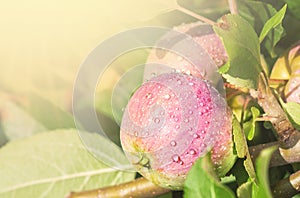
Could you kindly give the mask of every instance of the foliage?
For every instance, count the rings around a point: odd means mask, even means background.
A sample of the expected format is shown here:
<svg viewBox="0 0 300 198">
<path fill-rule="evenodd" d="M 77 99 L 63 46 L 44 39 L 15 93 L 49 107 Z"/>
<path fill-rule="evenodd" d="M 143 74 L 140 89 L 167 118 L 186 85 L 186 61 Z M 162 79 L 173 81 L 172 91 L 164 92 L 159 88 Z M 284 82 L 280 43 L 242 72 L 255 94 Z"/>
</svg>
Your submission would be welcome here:
<svg viewBox="0 0 300 198">
<path fill-rule="evenodd" d="M 86 190 L 98 187 L 116 184 L 132 180 L 135 176 L 135 172 L 125 172 L 117 170 L 100 162 L 89 153 L 81 142 L 76 130 L 73 129 L 69 130 L 59 130 L 44 132 L 38 134 L 24 139 L 11 142 L 4 146 L 0 151 L 0 171 L 1 175 L 0 188 L 0 197 L 62 197 L 72 190 Z"/>
<path fill-rule="evenodd" d="M 250 146 L 276 141 L 276 132 L 267 119 L 263 120 L 264 112 L 250 96 L 249 90 L 255 90 L 258 86 L 259 76 L 262 71 L 271 71 L 274 63 L 283 52 L 300 39 L 300 0 L 263 0 L 257 1 L 237 0 L 239 15 L 230 14 L 226 0 L 207 1 L 203 0 L 184 0 L 152 1 L 142 2 L 137 0 L 121 1 L 114 0 L 105 4 L 94 2 L 87 6 L 75 2 L 71 5 L 61 2 L 61 7 L 52 2 L 47 6 L 55 9 L 47 9 L 42 5 L 37 5 L 31 0 L 23 8 L 12 12 L 16 6 L 9 2 L 1 8 L 4 16 L 0 20 L 3 24 L 0 52 L 3 56 L 0 61 L 1 68 L 0 79 L 0 197 L 62 197 L 72 191 L 79 191 L 114 185 L 133 180 L 137 173 L 112 168 L 111 166 L 127 166 L 126 157 L 119 146 L 119 126 L 123 111 L 119 109 L 112 109 L 111 96 L 120 92 L 120 98 L 113 100 L 118 107 L 124 106 L 130 96 L 128 92 L 139 86 L 141 82 L 140 77 L 131 76 L 119 85 L 116 92 L 114 85 L 131 66 L 144 63 L 149 52 L 146 48 L 130 52 L 112 62 L 112 69 L 106 70 L 95 93 L 96 111 L 100 123 L 105 116 L 105 133 L 114 137 L 110 140 L 98 135 L 95 131 L 85 131 L 89 126 L 76 126 L 72 116 L 72 88 L 78 67 L 91 49 L 111 35 L 130 27 L 156 25 L 170 27 L 184 23 L 188 23 L 197 19 L 176 10 L 178 4 L 198 14 L 217 21 L 213 29 L 221 39 L 228 55 L 228 62 L 218 70 L 230 86 L 226 89 L 228 104 L 235 114 L 232 121 L 233 131 L 234 151 L 238 158 L 233 168 L 222 178 L 217 178 L 210 161 L 209 154 L 197 160 L 189 173 L 184 188 L 184 197 L 271 197 L 270 183 L 274 184 L 291 174 L 291 166 L 283 166 L 268 170 L 272 154 L 276 148 L 272 147 L 261 152 L 255 163 L 251 161 Z M 290 102 L 286 103 L 281 97 L 286 81 L 280 82 L 274 91 L 281 102 L 282 108 L 295 128 L 300 129 L 300 107 L 298 103 Z M 87 146 L 81 142 L 84 138 L 91 143 Z M 293 164 L 294 171 L 299 170 L 298 166 Z M 82 129 L 79 137 L 77 127 Z M 92 155 L 99 152 L 98 159 Z M 131 82 L 126 82 L 131 78 L 136 78 Z M 276 175 L 272 181 L 268 178 Z M 170 193 L 164 197 L 173 197 Z M 4 21 L 10 17 L 11 22 Z M 24 18 L 24 24 L 19 21 Z M 24 32 L 19 34 L 21 28 Z M 112 161 L 106 160 L 111 157 Z"/>
</svg>

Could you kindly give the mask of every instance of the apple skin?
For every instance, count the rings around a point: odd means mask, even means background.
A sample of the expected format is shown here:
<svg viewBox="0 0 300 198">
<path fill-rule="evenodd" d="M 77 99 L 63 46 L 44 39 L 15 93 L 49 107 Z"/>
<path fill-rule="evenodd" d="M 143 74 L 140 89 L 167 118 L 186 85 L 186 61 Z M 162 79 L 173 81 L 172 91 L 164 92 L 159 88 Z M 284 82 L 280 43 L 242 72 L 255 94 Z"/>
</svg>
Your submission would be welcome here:
<svg viewBox="0 0 300 198">
<path fill-rule="evenodd" d="M 152 182 L 163 187 L 178 190 L 182 189 L 188 172 L 196 160 L 211 150 L 211 158 L 215 169 L 219 176 L 224 176 L 234 164 L 235 158 L 233 153 L 232 130 L 232 115 L 230 110 L 227 106 L 226 101 L 208 81 L 192 76 L 180 73 L 170 73 L 157 76 L 144 83 L 133 95 L 125 109 L 121 125 L 121 130 L 120 134 L 122 146 L 128 158 L 139 173 Z"/>
<path fill-rule="evenodd" d="M 213 70 L 217 71 L 218 67 L 220 67 L 226 63 L 228 59 L 227 53 L 221 40 L 214 32 L 211 26 L 204 24 L 200 22 L 193 22 L 195 23 L 183 24 L 175 27 L 172 29 L 178 32 L 183 33 L 192 38 L 199 46 L 200 54 L 196 55 L 204 62 L 202 62 L 196 65 L 192 64 L 190 57 L 184 57 L 180 54 L 172 51 L 176 44 L 182 42 L 177 40 L 172 37 L 172 33 L 164 35 L 157 43 L 171 42 L 167 46 L 171 46 L 172 50 L 167 49 L 155 48 L 151 49 L 148 57 L 146 63 L 157 63 L 166 67 L 154 67 L 151 65 L 146 65 L 144 75 L 144 81 L 148 80 L 153 77 L 151 74 L 159 75 L 163 73 L 169 73 L 171 68 L 172 69 L 178 72 L 184 73 L 202 78 L 213 81 L 215 79 L 209 79 L 210 77 L 206 75 L 212 71 L 209 70 Z M 194 51 L 192 46 L 185 46 L 186 50 Z"/>
</svg>

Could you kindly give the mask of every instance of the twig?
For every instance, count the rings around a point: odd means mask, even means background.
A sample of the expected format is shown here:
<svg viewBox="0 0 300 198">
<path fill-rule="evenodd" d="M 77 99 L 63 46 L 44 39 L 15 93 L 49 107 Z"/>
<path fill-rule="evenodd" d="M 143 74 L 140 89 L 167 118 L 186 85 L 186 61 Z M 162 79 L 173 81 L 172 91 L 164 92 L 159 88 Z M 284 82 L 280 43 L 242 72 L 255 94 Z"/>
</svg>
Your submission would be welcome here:
<svg viewBox="0 0 300 198">
<path fill-rule="evenodd" d="M 280 166 L 292 163 L 295 163 L 300 162 L 300 141 L 298 141 L 298 143 L 293 147 L 288 149 L 280 148 L 279 148 L 274 152 L 270 161 L 270 167 Z M 280 145 L 279 144 L 278 142 L 270 142 L 272 143 L 262 144 L 258 145 L 249 147 L 249 151 L 251 156 L 252 161 L 255 161 L 258 156 L 263 149 L 276 145 Z"/>
<path fill-rule="evenodd" d="M 197 19 L 210 25 L 215 26 L 217 23 L 203 16 L 197 14 L 179 5 L 177 5 L 177 10 L 178 10 Z"/>
<path fill-rule="evenodd" d="M 236 0 L 228 0 L 228 3 L 231 14 L 238 14 L 238 10 Z"/>
<path fill-rule="evenodd" d="M 66 198 L 103 198 L 114 198 L 118 197 L 135 198 L 144 198 L 153 197 L 164 194 L 165 194 L 171 191 L 170 190 L 158 186 L 149 181 L 144 178 L 138 178 L 136 180 L 118 185 L 114 186 L 111 186 L 94 190 L 79 192 L 71 192 L 68 196 L 67 194 Z"/>
<path fill-rule="evenodd" d="M 266 114 L 270 118 L 270 122 L 271 122 L 274 128 L 277 133 L 280 147 L 286 150 L 288 150 L 293 147 L 299 142 L 300 138 L 300 134 L 293 126 L 287 117 L 274 94 L 268 85 L 266 78 L 263 73 L 261 73 L 259 79 L 258 89 L 256 90 L 250 90 L 250 92 L 251 96 L 257 99 L 260 106 L 262 107 Z"/>
<path fill-rule="evenodd" d="M 295 173 L 290 175 L 289 177 L 278 182 L 272 189 L 273 197 L 276 198 L 280 198 L 291 197 L 295 195 L 300 193 L 300 170 Z"/>
</svg>

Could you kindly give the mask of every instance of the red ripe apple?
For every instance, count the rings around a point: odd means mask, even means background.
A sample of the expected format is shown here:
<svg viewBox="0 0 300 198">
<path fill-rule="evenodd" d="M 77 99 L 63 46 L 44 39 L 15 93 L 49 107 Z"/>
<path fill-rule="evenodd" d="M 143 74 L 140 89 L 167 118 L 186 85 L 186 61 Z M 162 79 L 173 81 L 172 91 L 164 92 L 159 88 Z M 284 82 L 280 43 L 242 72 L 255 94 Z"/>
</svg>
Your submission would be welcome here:
<svg viewBox="0 0 300 198">
<path fill-rule="evenodd" d="M 121 134 L 120 132 L 122 146 L 128 158 L 136 168 L 139 173 L 154 183 L 166 188 L 177 189 L 182 189 L 187 174 L 194 162 L 200 157 L 204 155 L 212 148 L 212 153 L 211 157 L 216 171 L 220 175 L 224 175 L 232 166 L 234 162 L 233 151 L 231 116 L 232 116 L 224 98 L 218 92 L 208 81 L 189 75 L 178 73 L 169 73 L 160 75 L 151 79 L 145 83 L 134 93 L 127 106 L 124 113 L 121 125 Z"/>
</svg>

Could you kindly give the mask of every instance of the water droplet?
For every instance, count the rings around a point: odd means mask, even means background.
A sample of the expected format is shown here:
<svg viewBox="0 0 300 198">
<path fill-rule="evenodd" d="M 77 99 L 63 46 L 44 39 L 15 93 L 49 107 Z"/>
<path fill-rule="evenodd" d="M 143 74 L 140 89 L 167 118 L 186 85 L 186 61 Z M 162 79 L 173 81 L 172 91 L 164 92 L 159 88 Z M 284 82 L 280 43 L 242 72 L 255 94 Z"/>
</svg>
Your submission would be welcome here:
<svg viewBox="0 0 300 198">
<path fill-rule="evenodd" d="M 202 107 L 204 106 L 203 101 L 202 103 L 201 101 L 199 105 Z"/>
<path fill-rule="evenodd" d="M 175 128 L 178 129 L 181 127 L 178 125 L 176 125 Z"/>
<path fill-rule="evenodd" d="M 150 99 L 152 95 L 151 93 L 147 93 L 146 96 L 147 99 Z"/>
<path fill-rule="evenodd" d="M 190 149 L 189 152 L 190 155 L 195 155 L 197 153 L 195 149 Z"/>
<path fill-rule="evenodd" d="M 190 109 L 188 113 L 191 115 L 193 114 L 193 111 L 191 110 Z"/>
<path fill-rule="evenodd" d="M 189 119 L 187 118 L 183 121 L 187 123 L 189 122 Z"/>
<path fill-rule="evenodd" d="M 188 75 L 191 75 L 190 69 L 189 71 L 188 69 L 185 73 Z"/>
<path fill-rule="evenodd" d="M 179 79 L 177 82 L 180 86 L 182 83 Z"/>
<path fill-rule="evenodd" d="M 192 82 L 190 82 L 189 85 L 192 86 L 195 84 Z"/>
<path fill-rule="evenodd" d="M 160 121 L 160 119 L 159 118 L 155 118 L 154 121 L 154 122 L 158 124 Z"/>
<path fill-rule="evenodd" d="M 185 163 L 182 161 L 180 161 L 179 164 L 182 165 Z"/>
<path fill-rule="evenodd" d="M 176 140 L 175 142 L 174 140 L 170 142 L 170 145 L 174 147 L 175 146 L 177 145 Z"/>
<path fill-rule="evenodd" d="M 172 97 L 168 94 L 167 93 L 164 97 L 164 99 L 168 100 L 169 99 Z"/>
<path fill-rule="evenodd" d="M 200 136 L 196 133 L 192 135 L 194 136 L 193 137 L 196 139 L 198 139 Z"/>
<path fill-rule="evenodd" d="M 178 155 L 174 155 L 172 158 L 173 161 L 176 162 L 177 162 L 181 161 L 180 157 Z"/>
<path fill-rule="evenodd" d="M 178 122 L 180 120 L 176 117 L 174 118 L 175 122 Z"/>
<path fill-rule="evenodd" d="M 175 110 L 178 111 L 179 109 L 179 107 L 176 107 Z"/>
</svg>

